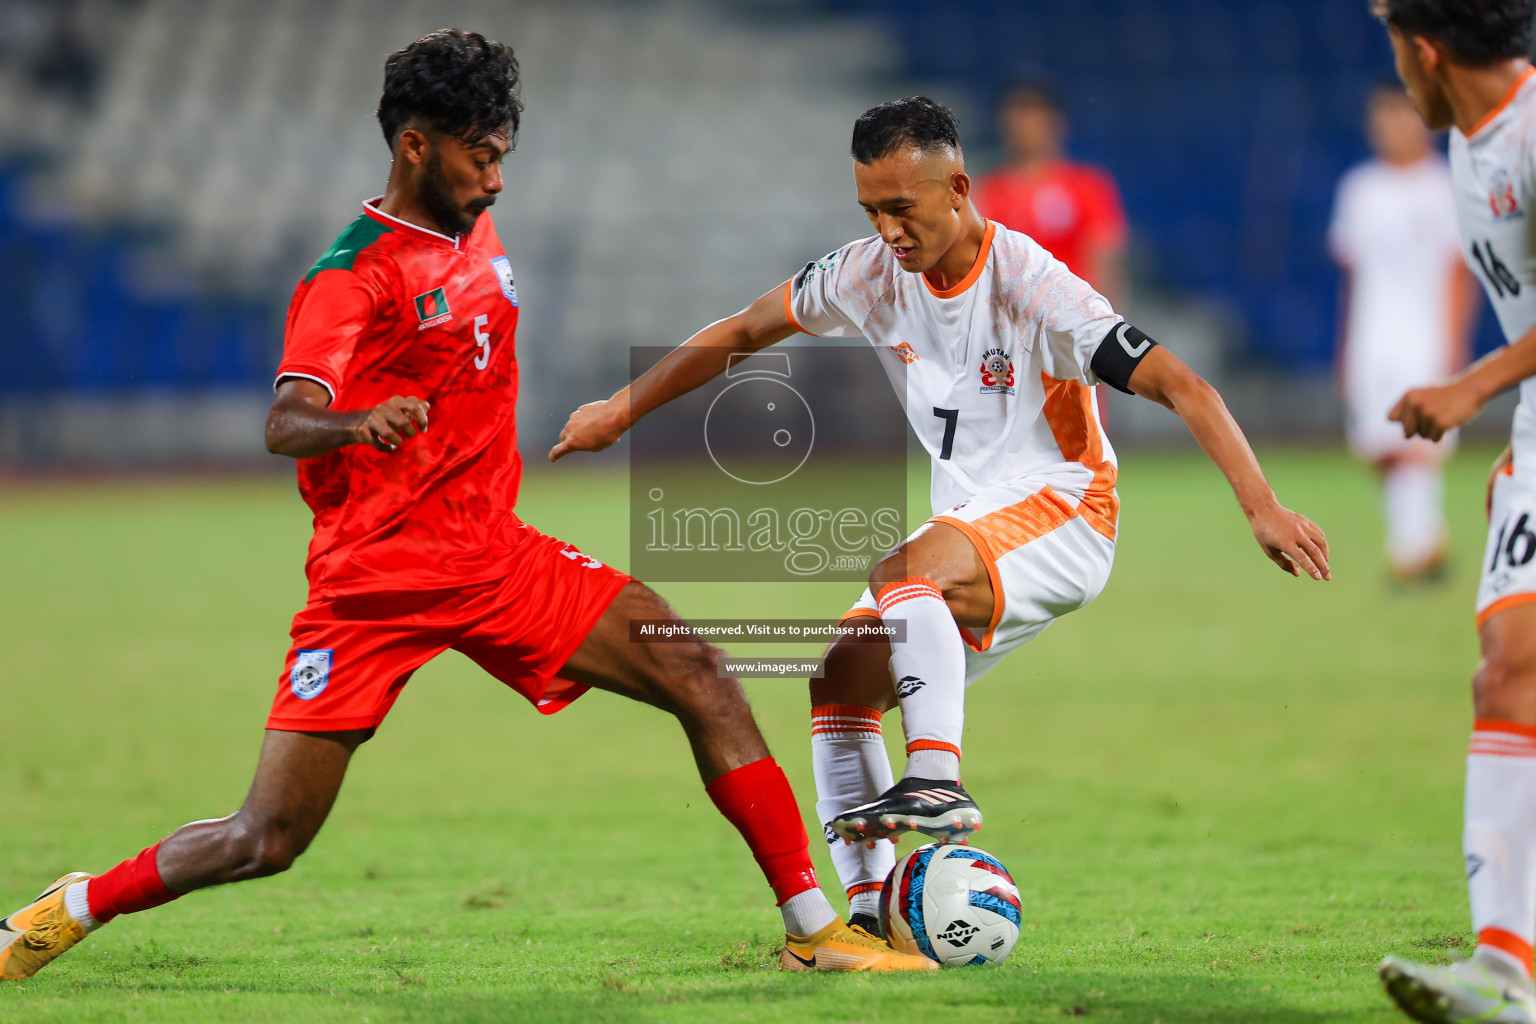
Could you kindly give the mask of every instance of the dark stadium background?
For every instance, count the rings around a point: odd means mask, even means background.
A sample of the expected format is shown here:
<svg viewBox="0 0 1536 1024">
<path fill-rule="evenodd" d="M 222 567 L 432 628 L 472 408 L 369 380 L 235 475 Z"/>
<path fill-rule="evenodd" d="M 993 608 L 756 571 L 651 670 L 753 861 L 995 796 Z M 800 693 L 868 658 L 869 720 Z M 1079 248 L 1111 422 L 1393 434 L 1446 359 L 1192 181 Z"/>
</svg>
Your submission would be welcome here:
<svg viewBox="0 0 1536 1024">
<path fill-rule="evenodd" d="M 1340 419 L 1329 378 L 1338 297 L 1323 238 L 1337 177 L 1365 153 L 1359 111 L 1368 86 L 1391 74 L 1389 46 L 1363 0 L 978 0 L 762 0 L 435 4 L 414 0 L 321 3 L 246 4 L 231 0 L 8 0 L 0 6 L 0 465 L 19 467 L 265 462 L 257 432 L 291 284 L 382 183 L 387 156 L 369 117 L 384 53 L 438 23 L 456 22 L 510 40 L 524 59 L 529 114 L 496 216 L 523 292 L 524 452 L 543 450 L 568 409 L 623 382 L 627 344 L 670 344 L 785 278 L 802 262 L 867 231 L 853 203 L 845 155 L 847 124 L 870 101 L 924 90 L 958 108 L 973 172 L 997 161 L 992 106 L 1002 84 L 1020 75 L 1048 75 L 1067 104 L 1074 156 L 1109 168 L 1120 184 L 1131 226 L 1129 313 L 1222 387 L 1244 424 L 1259 436 L 1331 439 Z M 1178 439 L 1176 422 L 1124 403 L 1114 429 L 1120 441 Z M 1485 314 L 1478 346 L 1496 344 L 1496 324 Z"/>
</svg>

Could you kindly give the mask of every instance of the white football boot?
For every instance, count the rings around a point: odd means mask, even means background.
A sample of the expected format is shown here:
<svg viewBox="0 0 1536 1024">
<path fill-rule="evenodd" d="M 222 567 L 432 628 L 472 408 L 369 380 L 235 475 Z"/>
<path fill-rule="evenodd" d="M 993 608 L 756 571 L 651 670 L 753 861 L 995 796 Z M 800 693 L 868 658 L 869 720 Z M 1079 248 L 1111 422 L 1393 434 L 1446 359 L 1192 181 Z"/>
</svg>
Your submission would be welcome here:
<svg viewBox="0 0 1536 1024">
<path fill-rule="evenodd" d="M 1536 999 L 1531 978 L 1499 956 L 1475 954 L 1471 959 L 1443 967 L 1421 964 L 1390 955 L 1380 962 L 1378 973 L 1387 992 L 1402 1011 L 1415 1020 L 1429 1024 L 1536 1024 Z"/>
</svg>

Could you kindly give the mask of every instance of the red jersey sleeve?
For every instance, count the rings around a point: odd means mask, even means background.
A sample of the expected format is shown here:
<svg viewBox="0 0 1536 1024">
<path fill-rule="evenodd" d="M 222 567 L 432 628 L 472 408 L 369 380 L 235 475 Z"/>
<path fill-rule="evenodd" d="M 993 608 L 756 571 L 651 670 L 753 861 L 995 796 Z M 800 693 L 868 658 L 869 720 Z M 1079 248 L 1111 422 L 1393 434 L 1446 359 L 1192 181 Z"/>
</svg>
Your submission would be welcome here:
<svg viewBox="0 0 1536 1024">
<path fill-rule="evenodd" d="M 292 300 L 286 322 L 283 356 L 276 375 L 276 383 L 288 376 L 313 380 L 325 386 L 334 401 L 346 377 L 346 371 L 358 339 L 373 319 L 376 303 L 376 292 L 363 277 L 352 270 L 325 268 L 301 286 Z"/>
<path fill-rule="evenodd" d="M 972 196 L 973 203 L 977 210 L 983 217 L 1004 223 L 1006 227 L 1010 220 L 997 210 L 996 193 L 998 189 L 997 181 L 998 175 L 996 170 L 985 174 L 975 181 Z"/>
<path fill-rule="evenodd" d="M 1083 193 L 1087 201 L 1084 233 L 1095 245 L 1117 247 L 1124 244 L 1127 232 L 1127 226 L 1119 191 L 1113 179 L 1106 172 L 1093 168 L 1085 173 Z"/>
</svg>

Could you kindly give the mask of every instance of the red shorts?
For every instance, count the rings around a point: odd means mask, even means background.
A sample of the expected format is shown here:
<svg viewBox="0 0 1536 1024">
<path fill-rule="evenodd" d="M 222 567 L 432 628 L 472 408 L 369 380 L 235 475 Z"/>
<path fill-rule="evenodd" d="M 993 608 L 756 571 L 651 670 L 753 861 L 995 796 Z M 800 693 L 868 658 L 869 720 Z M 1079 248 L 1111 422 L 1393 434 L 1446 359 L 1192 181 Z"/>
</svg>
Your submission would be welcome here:
<svg viewBox="0 0 1536 1024">
<path fill-rule="evenodd" d="M 332 731 L 377 728 L 415 670 L 447 649 L 458 650 L 549 715 L 561 710 L 588 688 L 556 676 L 631 577 L 582 554 L 576 548 L 521 524 L 528 533 L 507 578 L 460 589 L 349 596 L 312 601 L 293 620 L 291 647 L 266 728 L 289 731 Z"/>
</svg>

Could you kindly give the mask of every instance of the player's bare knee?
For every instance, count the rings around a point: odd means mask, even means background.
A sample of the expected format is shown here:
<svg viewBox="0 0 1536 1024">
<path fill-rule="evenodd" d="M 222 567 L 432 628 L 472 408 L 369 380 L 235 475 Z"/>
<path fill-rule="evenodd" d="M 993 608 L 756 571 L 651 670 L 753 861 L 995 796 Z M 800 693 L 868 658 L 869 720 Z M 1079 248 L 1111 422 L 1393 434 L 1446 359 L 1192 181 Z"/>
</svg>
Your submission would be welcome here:
<svg viewBox="0 0 1536 1024">
<path fill-rule="evenodd" d="M 225 845 L 225 881 L 239 881 L 271 876 L 288 870 L 307 845 L 289 826 L 278 823 L 263 823 L 255 824 L 233 821 Z"/>
<path fill-rule="evenodd" d="M 889 644 L 841 640 L 830 646 L 825 656 L 823 677 L 810 680 L 811 705 L 843 704 L 867 707 L 883 712 L 895 706 L 896 701 L 888 666 L 891 651 Z"/>
<path fill-rule="evenodd" d="M 744 690 L 736 679 L 720 675 L 720 663 L 726 656 L 722 650 L 705 643 L 688 644 L 677 652 L 677 662 L 667 681 L 675 714 L 701 723 L 734 717 L 750 713 Z"/>
<path fill-rule="evenodd" d="M 882 558 L 871 568 L 868 578 L 868 584 L 871 594 L 878 596 L 881 590 L 890 584 L 909 578 L 907 553 L 904 545 Z"/>
<path fill-rule="evenodd" d="M 709 703 L 711 684 L 717 681 L 719 659 L 724 656 L 722 651 L 708 644 L 696 642 L 647 645 L 635 660 L 634 667 L 652 704 L 676 715 L 693 714 Z"/>
</svg>

